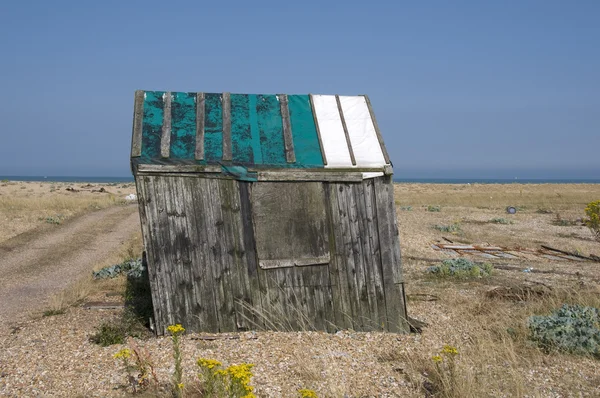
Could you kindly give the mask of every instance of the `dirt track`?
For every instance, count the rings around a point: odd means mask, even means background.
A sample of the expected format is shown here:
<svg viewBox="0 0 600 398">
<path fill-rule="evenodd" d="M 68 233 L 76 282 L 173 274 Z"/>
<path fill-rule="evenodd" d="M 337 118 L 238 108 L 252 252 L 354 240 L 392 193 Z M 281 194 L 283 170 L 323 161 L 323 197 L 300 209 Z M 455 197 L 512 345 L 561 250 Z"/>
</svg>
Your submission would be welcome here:
<svg viewBox="0 0 600 398">
<path fill-rule="evenodd" d="M 35 231 L 14 237 L 0 244 L 0 334 L 5 333 L 13 325 L 24 318 L 33 311 L 43 309 L 49 297 L 92 271 L 93 266 L 107 256 L 134 233 L 140 229 L 137 205 L 127 205 L 108 208 L 79 216 L 59 226 L 45 226 Z"/>
</svg>

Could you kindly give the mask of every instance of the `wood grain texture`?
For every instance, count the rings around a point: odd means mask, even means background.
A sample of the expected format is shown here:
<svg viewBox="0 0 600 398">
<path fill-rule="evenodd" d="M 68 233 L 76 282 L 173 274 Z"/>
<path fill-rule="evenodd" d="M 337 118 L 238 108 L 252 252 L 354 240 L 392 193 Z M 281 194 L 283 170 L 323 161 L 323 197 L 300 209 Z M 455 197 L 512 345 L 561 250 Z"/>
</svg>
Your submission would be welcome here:
<svg viewBox="0 0 600 398">
<path fill-rule="evenodd" d="M 170 92 L 166 92 L 164 95 L 162 135 L 161 136 L 160 148 L 161 152 L 161 157 L 166 158 L 170 156 L 171 127 L 171 108 L 172 96 Z"/>
<path fill-rule="evenodd" d="M 226 92 L 222 96 L 222 125 L 223 133 L 222 138 L 223 142 L 222 153 L 222 161 L 232 161 L 232 147 L 231 124 L 231 97 L 230 93 Z"/>
<path fill-rule="evenodd" d="M 353 149 L 348 130 L 340 100 L 339 95 L 335 96 L 339 113 L 345 136 L 348 149 L 351 159 L 352 165 L 356 166 L 356 161 Z"/>
<path fill-rule="evenodd" d="M 144 91 L 140 90 L 135 91 L 134 106 L 133 124 L 132 131 L 132 138 L 131 157 L 137 157 L 141 156 L 142 146 L 143 113 L 144 97 Z"/>
<path fill-rule="evenodd" d="M 360 182 L 363 178 L 361 172 L 347 172 L 327 171 L 325 170 L 312 172 L 306 170 L 300 169 L 298 170 L 259 171 L 257 173 L 258 177 L 258 181 L 279 181 L 284 182 L 289 181 L 304 182 L 313 181 L 327 181 Z"/>
<path fill-rule="evenodd" d="M 389 156 L 378 125 L 369 97 L 366 95 L 364 95 L 365 100 L 368 108 L 375 131 L 384 157 L 386 164 L 391 164 Z"/>
<path fill-rule="evenodd" d="M 290 119 L 290 115 L 287 95 L 282 94 L 278 96 L 280 107 L 281 113 L 284 141 L 284 145 L 286 157 L 286 161 L 289 163 L 294 163 L 296 160 L 293 141 L 291 125 Z"/>
<path fill-rule="evenodd" d="M 163 165 L 155 164 L 139 164 L 137 167 L 138 172 L 170 173 L 219 173 L 223 170 L 220 165 L 198 165 L 176 164 Z"/>
<path fill-rule="evenodd" d="M 319 124 L 316 115 L 313 97 L 312 93 L 311 95 L 310 93 L 309 98 L 310 104 L 316 129 L 319 144 L 323 161 L 324 165 L 327 165 L 328 163 L 323 144 Z"/>
<path fill-rule="evenodd" d="M 195 160 L 204 160 L 204 145 L 205 123 L 205 97 L 204 93 L 196 93 L 196 131 L 195 154 Z"/>
</svg>

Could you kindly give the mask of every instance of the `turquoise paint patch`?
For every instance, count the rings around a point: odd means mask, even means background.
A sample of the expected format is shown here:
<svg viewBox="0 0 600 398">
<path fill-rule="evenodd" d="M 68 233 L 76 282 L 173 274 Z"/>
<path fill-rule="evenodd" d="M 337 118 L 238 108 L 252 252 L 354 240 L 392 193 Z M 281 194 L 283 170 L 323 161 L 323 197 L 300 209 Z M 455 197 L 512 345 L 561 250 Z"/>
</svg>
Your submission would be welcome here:
<svg viewBox="0 0 600 398">
<path fill-rule="evenodd" d="M 290 114 L 290 121 L 293 140 L 296 163 L 288 164 L 291 167 L 324 167 L 322 155 L 309 97 L 308 95 L 288 95 L 288 106 Z"/>
<path fill-rule="evenodd" d="M 262 164 L 263 162 L 261 147 L 260 136 L 256 109 L 257 103 L 257 95 L 248 95 L 249 105 L 249 119 L 251 134 L 251 141 L 250 145 L 252 149 L 253 154 L 254 164 Z"/>
<path fill-rule="evenodd" d="M 163 114 L 163 96 L 164 92 L 154 91 L 145 91 L 143 123 L 142 132 L 142 149 L 141 158 L 146 159 L 156 158 L 160 157 L 160 143 L 162 134 Z"/>
<path fill-rule="evenodd" d="M 204 141 L 205 159 L 209 162 L 222 161 L 222 139 L 223 135 L 222 126 L 222 94 L 205 94 L 205 137 Z"/>
<path fill-rule="evenodd" d="M 171 138 L 170 157 L 173 159 L 194 159 L 195 152 L 196 122 L 196 114 L 195 93 L 172 93 L 173 97 L 171 107 L 172 122 L 171 123 Z"/>
<path fill-rule="evenodd" d="M 254 161 L 252 146 L 252 136 L 250 118 L 250 101 L 248 95 L 236 94 L 231 94 L 231 128 L 232 146 L 233 162 L 252 164 Z"/>
<path fill-rule="evenodd" d="M 279 101 L 275 95 L 256 95 L 256 106 L 257 120 L 259 132 L 262 157 L 262 164 L 269 165 L 286 165 L 285 150 L 284 144 L 282 120 Z"/>
</svg>

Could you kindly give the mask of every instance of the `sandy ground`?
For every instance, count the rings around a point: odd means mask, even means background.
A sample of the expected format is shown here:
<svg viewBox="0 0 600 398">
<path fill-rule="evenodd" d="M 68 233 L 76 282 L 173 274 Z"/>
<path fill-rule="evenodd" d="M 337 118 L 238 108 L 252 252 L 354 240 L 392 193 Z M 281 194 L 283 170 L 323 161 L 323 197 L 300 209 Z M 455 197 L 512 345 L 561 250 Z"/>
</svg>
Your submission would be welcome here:
<svg viewBox="0 0 600 398">
<path fill-rule="evenodd" d="M 59 226 L 26 233 L 0 243 L 0 298 L 0 335 L 8 330 L 31 313 L 45 306 L 50 295 L 61 290 L 90 272 L 90 266 L 108 255 L 140 228 L 136 204 L 97 210 L 74 218 Z"/>
<path fill-rule="evenodd" d="M 202 357 L 218 359 L 226 364 L 248 362 L 255 364 L 253 384 L 259 397 L 298 397 L 298 388 L 312 388 L 322 397 L 423 397 L 423 384 L 431 368 L 431 359 L 446 343 L 457 347 L 460 353 L 457 361 L 459 397 L 600 397 L 600 360 L 565 354 L 541 352 L 522 336 L 528 316 L 548 311 L 548 305 L 558 306 L 562 301 L 558 292 L 564 289 L 578 296 L 574 299 L 598 303 L 600 263 L 588 261 L 554 261 L 528 255 L 514 259 L 492 261 L 499 267 L 491 278 L 471 281 L 438 280 L 426 274 L 427 267 L 448 256 L 430 247 L 437 242 L 454 241 L 536 249 L 544 244 L 585 255 L 600 254 L 600 243 L 593 240 L 591 232 L 579 223 L 585 204 L 600 197 L 600 185 L 452 185 L 398 184 L 395 188 L 409 314 L 427 323 L 422 334 L 401 335 L 344 331 L 333 334 L 314 332 L 251 332 L 239 334 L 239 339 L 198 340 L 197 334 L 183 336 L 184 380 L 191 386 L 196 376 L 195 358 Z M 88 340 L 100 324 L 119 315 L 116 310 L 86 310 L 77 306 L 68 309 L 66 314 L 23 321 L 12 333 L 0 337 L 0 396 L 98 396 L 123 396 L 124 373 L 112 355 L 124 346 L 99 347 Z M 168 382 L 173 370 L 170 338 L 162 337 L 140 342 L 150 351 L 160 382 Z M 548 299 L 513 301 L 488 298 L 487 293 L 496 287 L 531 286 L 544 288 L 553 293 Z M 459 230 L 452 233 L 438 231 L 433 226 L 459 224 Z M 108 300 L 107 291 L 91 296 L 88 300 Z M 509 205 L 518 206 L 518 214 L 508 215 L 504 209 Z M 492 218 L 507 218 L 512 224 L 491 224 Z M 127 226 L 124 221 L 113 223 L 115 230 Z M 440 212 L 427 211 L 428 206 L 440 206 Z M 79 266 L 65 259 L 65 267 Z M 95 256 L 91 256 L 88 271 L 93 267 Z M 110 210 L 116 219 L 120 210 Z M 568 223 L 556 223 L 557 216 Z M 54 239 L 52 232 L 44 239 Z"/>
</svg>

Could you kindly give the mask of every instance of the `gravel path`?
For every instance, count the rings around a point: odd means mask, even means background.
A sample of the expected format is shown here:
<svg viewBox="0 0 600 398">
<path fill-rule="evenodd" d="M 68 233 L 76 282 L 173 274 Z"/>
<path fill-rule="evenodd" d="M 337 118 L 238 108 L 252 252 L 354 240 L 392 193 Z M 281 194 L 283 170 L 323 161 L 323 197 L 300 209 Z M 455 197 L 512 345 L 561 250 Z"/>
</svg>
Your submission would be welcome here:
<svg viewBox="0 0 600 398">
<path fill-rule="evenodd" d="M 0 244 L 0 318 L 0 334 L 6 333 L 14 323 L 22 320 L 33 311 L 42 309 L 49 296 L 61 290 L 91 271 L 91 267 L 108 255 L 140 228 L 138 214 L 136 205 L 112 207 L 82 215 L 53 228 L 43 227 L 26 236 L 18 236 Z"/>
</svg>

